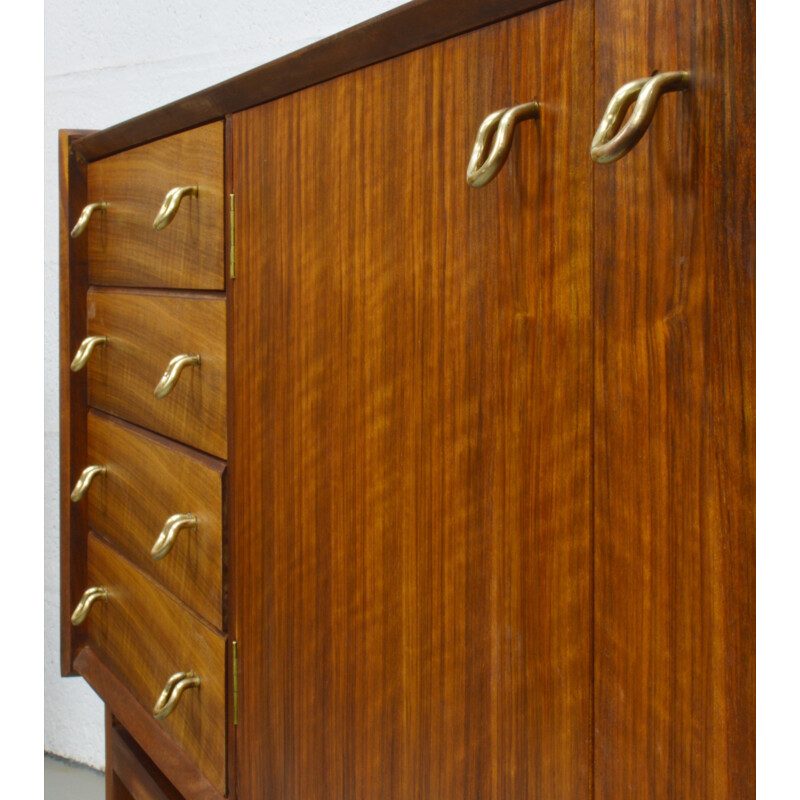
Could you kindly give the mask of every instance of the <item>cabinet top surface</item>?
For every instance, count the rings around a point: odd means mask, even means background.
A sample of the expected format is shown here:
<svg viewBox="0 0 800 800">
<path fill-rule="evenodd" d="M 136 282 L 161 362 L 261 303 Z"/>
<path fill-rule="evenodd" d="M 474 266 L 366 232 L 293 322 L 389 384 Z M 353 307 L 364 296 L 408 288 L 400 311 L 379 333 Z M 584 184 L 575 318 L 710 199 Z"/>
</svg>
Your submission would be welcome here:
<svg viewBox="0 0 800 800">
<path fill-rule="evenodd" d="M 228 80 L 106 129 L 91 133 L 76 142 L 73 149 L 84 159 L 92 161 L 132 147 L 218 119 L 341 75 L 526 11 L 552 0 L 414 0 L 374 18 Z"/>
</svg>

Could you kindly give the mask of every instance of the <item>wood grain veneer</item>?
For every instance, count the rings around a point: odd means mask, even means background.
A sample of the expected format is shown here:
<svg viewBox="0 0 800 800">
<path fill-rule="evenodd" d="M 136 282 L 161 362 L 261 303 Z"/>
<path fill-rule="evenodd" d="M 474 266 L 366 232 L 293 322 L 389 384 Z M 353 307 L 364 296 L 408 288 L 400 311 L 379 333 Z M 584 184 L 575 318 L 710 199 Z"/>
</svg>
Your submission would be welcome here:
<svg viewBox="0 0 800 800">
<path fill-rule="evenodd" d="M 596 0 L 595 121 L 619 85 L 657 70 L 685 69 L 691 72 L 691 88 L 684 94 L 663 96 L 647 135 L 631 153 L 615 164 L 595 168 L 595 683 L 596 800 L 755 798 L 755 363 L 754 2 L 706 0 Z"/>
<path fill-rule="evenodd" d="M 186 690 L 172 713 L 159 723 L 222 794 L 226 794 L 225 759 L 226 755 L 225 638 L 201 622 L 159 588 L 153 582 L 94 534 L 88 536 L 88 585 L 102 585 L 108 590 L 108 601 L 95 603 L 83 625 L 93 648 L 147 710 L 152 708 L 170 675 L 179 671 L 194 670 L 201 680 L 200 688 Z"/>
<path fill-rule="evenodd" d="M 90 164 L 88 168 L 88 202 L 105 201 L 110 204 L 105 212 L 95 214 L 88 225 L 89 280 L 92 284 L 224 290 L 223 123 L 216 123 L 172 136 Z M 198 185 L 198 197 L 184 197 L 172 221 L 161 231 L 154 230 L 153 221 L 169 189 L 188 185 Z"/>
<path fill-rule="evenodd" d="M 62 670 L 84 674 L 181 794 L 193 800 L 319 798 L 446 798 L 582 800 L 752 799 L 755 795 L 754 1 L 746 0 L 564 0 L 551 4 L 520 0 L 419 0 L 251 72 L 99 133 L 61 136 L 62 350 L 62 569 Z M 112 412 L 222 457 L 228 456 L 228 628 L 239 644 L 240 725 L 224 709 L 232 700 L 233 672 L 221 657 L 215 786 L 199 769 L 207 760 L 179 747 L 107 653 L 100 657 L 67 617 L 86 581 L 86 506 L 65 499 L 86 458 L 86 374 L 68 374 L 68 360 L 94 319 L 119 319 L 129 353 L 161 336 L 165 292 L 91 289 L 87 298 L 87 242 L 67 237 L 86 196 L 85 163 L 225 116 L 224 190 L 237 192 L 237 274 L 223 293 L 175 294 L 178 301 L 219 303 L 199 327 L 230 359 L 210 402 L 221 411 L 198 421 L 188 396 L 170 414 L 168 431 L 146 403 L 172 351 L 146 375 L 128 366 L 113 371 L 140 388 Z M 690 91 L 663 97 L 646 136 L 615 165 L 592 166 L 588 146 L 611 94 L 632 78 L 674 68 L 691 71 Z M 477 126 L 490 110 L 534 99 L 542 104 L 541 120 L 519 125 L 507 163 L 493 184 L 469 190 L 463 177 Z M 189 622 L 182 636 L 205 624 L 92 535 L 92 561 L 131 573 Z M 100 348 L 88 371 L 102 370 L 113 348 Z M 228 245 L 227 206 L 221 204 L 223 249 Z M 139 674 L 161 657 L 147 648 Z M 135 779 L 114 784 L 126 800 Z M 154 627 L 141 609 L 134 625 Z M 99 605 L 88 624 L 103 622 Z"/>
<path fill-rule="evenodd" d="M 75 669 L 107 704 L 113 707 L 113 715 L 148 753 L 156 765 L 185 798 L 196 800 L 222 800 L 223 795 L 218 792 L 187 754 L 177 746 L 164 728 L 132 694 L 130 690 L 109 667 L 90 645 L 86 645 L 79 651 L 74 660 Z"/>
<path fill-rule="evenodd" d="M 108 336 L 108 345 L 97 347 L 87 364 L 89 405 L 100 409 L 224 459 L 227 453 L 226 379 L 226 303 L 224 295 L 110 290 L 90 288 L 87 298 L 88 334 Z M 185 368 L 173 390 L 162 399 L 154 397 L 154 389 L 173 356 L 187 353 L 201 355 L 201 365 Z"/>
<path fill-rule="evenodd" d="M 237 279 L 232 283 L 234 406 L 230 469 L 232 525 L 236 542 L 236 627 L 241 649 L 241 711 L 237 737 L 239 798 L 589 798 L 590 792 L 591 668 L 591 163 L 592 3 L 566 1 L 357 72 L 233 117 L 232 139 L 237 210 Z M 533 99 L 542 101 L 542 121 L 521 123 L 504 170 L 485 190 L 469 189 L 464 171 L 482 117 L 498 108 Z"/>
<path fill-rule="evenodd" d="M 218 629 L 223 630 L 223 500 L 225 463 L 92 410 L 88 422 L 88 463 L 104 465 L 108 472 L 92 484 L 87 496 L 89 526 L 109 540 L 132 561 Z M 166 520 L 175 513 L 192 513 L 198 518 L 197 530 L 183 529 L 169 553 L 159 561 L 152 560 L 150 551 Z"/>
</svg>

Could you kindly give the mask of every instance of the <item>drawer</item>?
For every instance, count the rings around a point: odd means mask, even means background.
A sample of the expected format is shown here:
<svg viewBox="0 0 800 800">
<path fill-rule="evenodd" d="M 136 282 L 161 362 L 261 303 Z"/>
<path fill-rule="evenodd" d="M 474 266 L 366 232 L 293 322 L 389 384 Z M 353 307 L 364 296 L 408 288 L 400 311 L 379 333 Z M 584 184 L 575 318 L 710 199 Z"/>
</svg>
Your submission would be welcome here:
<svg viewBox="0 0 800 800">
<path fill-rule="evenodd" d="M 104 466 L 107 472 L 93 481 L 87 493 L 89 527 L 108 539 L 132 561 L 218 629 L 223 630 L 222 585 L 223 486 L 225 463 L 156 435 L 96 412 L 90 412 L 88 418 L 88 464 Z M 195 520 L 176 521 L 175 536 L 165 555 L 157 560 L 151 555 L 151 550 L 168 520 L 176 515 L 191 515 Z"/>
<path fill-rule="evenodd" d="M 125 291 L 91 288 L 87 296 L 87 334 L 107 336 L 107 344 L 95 348 L 88 362 L 88 396 L 90 405 L 219 457 L 227 458 L 226 384 L 226 308 L 224 295 L 179 295 L 174 293 Z M 153 393 L 171 360 L 181 354 L 200 355 L 200 365 L 183 368 L 170 392 L 160 399 Z"/>
<path fill-rule="evenodd" d="M 224 289 L 224 249 L 223 124 L 219 122 L 162 139 L 89 164 L 87 201 L 108 203 L 107 209 L 93 214 L 86 228 L 88 239 L 89 279 L 90 284 L 218 290 Z M 161 230 L 154 230 L 154 220 L 171 188 L 198 186 L 196 196 L 184 194 L 171 221 Z"/>
<path fill-rule="evenodd" d="M 225 638 L 201 622 L 97 536 L 90 533 L 88 540 L 88 585 L 104 587 L 108 593 L 108 600 L 94 602 L 83 624 L 92 648 L 147 709 L 152 710 L 168 679 L 176 673 L 192 671 L 199 679 L 199 686 L 186 689 L 170 714 L 159 722 L 178 745 L 220 791 L 225 795 L 226 763 Z"/>
</svg>

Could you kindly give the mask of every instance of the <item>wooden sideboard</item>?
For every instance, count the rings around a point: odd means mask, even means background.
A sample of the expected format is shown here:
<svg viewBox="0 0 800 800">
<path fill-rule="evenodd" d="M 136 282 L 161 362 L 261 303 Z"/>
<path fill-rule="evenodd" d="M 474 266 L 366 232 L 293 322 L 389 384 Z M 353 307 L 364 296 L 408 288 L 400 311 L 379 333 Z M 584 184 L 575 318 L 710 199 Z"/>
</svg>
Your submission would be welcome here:
<svg viewBox="0 0 800 800">
<path fill-rule="evenodd" d="M 754 2 L 748 0 L 416 1 L 284 58 L 104 131 L 61 132 L 62 672 L 83 675 L 107 704 L 108 800 L 411 799 L 629 800 L 755 798 L 755 154 Z"/>
</svg>

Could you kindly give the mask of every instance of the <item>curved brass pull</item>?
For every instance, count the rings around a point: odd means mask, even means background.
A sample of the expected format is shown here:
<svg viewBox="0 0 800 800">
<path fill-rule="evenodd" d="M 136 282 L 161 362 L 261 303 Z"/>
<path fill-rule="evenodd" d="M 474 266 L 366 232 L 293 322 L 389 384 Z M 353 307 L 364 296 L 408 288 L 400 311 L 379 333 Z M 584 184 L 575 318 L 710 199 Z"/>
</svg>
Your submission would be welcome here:
<svg viewBox="0 0 800 800">
<path fill-rule="evenodd" d="M 198 196 L 198 185 L 186 186 L 176 187 L 168 191 L 160 209 L 153 222 L 153 228 L 156 230 L 162 230 L 172 221 L 178 210 L 183 196 L 190 195 L 196 197 Z"/>
<path fill-rule="evenodd" d="M 105 211 L 108 206 L 108 202 L 95 202 L 85 206 L 70 234 L 71 238 L 76 238 L 84 232 L 92 216 L 95 211 Z"/>
<path fill-rule="evenodd" d="M 108 601 L 108 592 L 106 588 L 101 586 L 95 586 L 87 589 L 82 596 L 79 602 L 75 608 L 71 617 L 71 623 L 76 626 L 82 623 L 87 616 L 94 602 L 100 599 L 104 601 Z"/>
<path fill-rule="evenodd" d="M 493 179 L 505 163 L 510 147 L 515 126 L 518 121 L 539 118 L 540 106 L 536 101 L 511 107 L 498 110 L 486 117 L 480 126 L 467 169 L 467 183 L 474 188 L 482 187 Z M 494 140 L 489 155 L 481 162 L 489 146 L 489 137 L 494 133 Z"/>
<path fill-rule="evenodd" d="M 172 675 L 168 680 L 153 709 L 153 716 L 157 719 L 164 719 L 173 711 L 179 700 L 183 692 L 188 688 L 199 687 L 200 683 L 200 678 L 195 675 L 194 671 L 178 672 Z"/>
<path fill-rule="evenodd" d="M 81 343 L 70 365 L 70 369 L 75 372 L 81 370 L 86 364 L 94 349 L 98 344 L 107 344 L 107 336 L 87 336 Z"/>
<path fill-rule="evenodd" d="M 165 557 L 169 552 L 173 545 L 178 533 L 181 529 L 190 527 L 197 530 L 197 518 L 193 514 L 187 513 L 185 514 L 176 514 L 169 517 L 150 552 L 151 555 L 154 560 L 159 560 Z"/>
<path fill-rule="evenodd" d="M 689 73 L 684 71 L 658 73 L 654 77 L 640 79 L 627 83 L 618 90 L 611 99 L 593 139 L 591 147 L 591 158 L 598 163 L 610 163 L 620 158 L 631 150 L 645 133 L 655 113 L 658 101 L 662 93 L 674 91 L 685 91 L 689 86 Z M 635 99 L 636 103 L 627 123 L 619 130 L 626 111 Z"/>
<path fill-rule="evenodd" d="M 96 475 L 105 475 L 107 471 L 106 466 L 94 465 L 90 465 L 83 470 L 71 493 L 70 498 L 72 502 L 77 502 L 86 494 L 93 480 Z"/>
<path fill-rule="evenodd" d="M 174 387 L 178 380 L 183 369 L 188 366 L 200 366 L 200 356 L 195 354 L 182 354 L 171 359 L 164 373 L 155 388 L 154 393 L 156 397 L 160 399 L 165 397 Z"/>
</svg>

